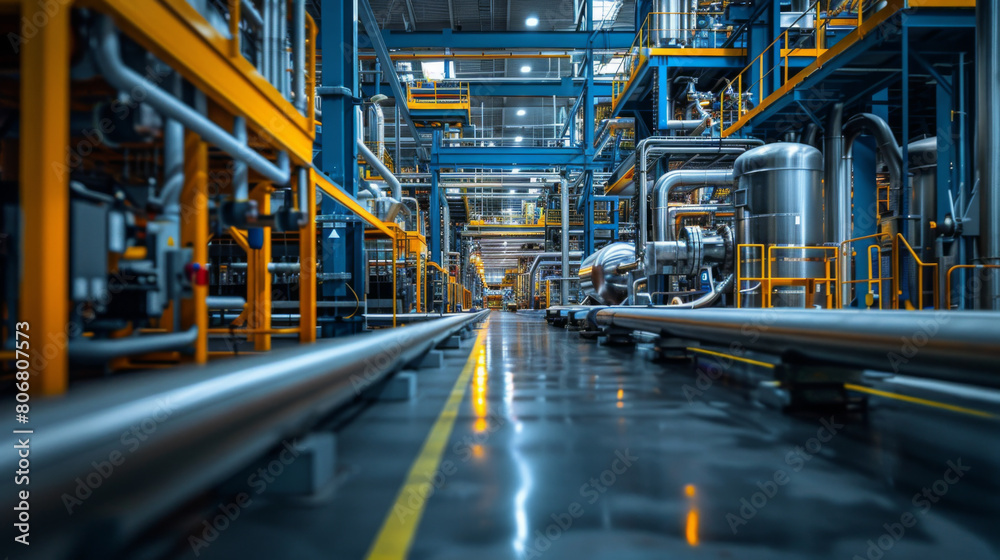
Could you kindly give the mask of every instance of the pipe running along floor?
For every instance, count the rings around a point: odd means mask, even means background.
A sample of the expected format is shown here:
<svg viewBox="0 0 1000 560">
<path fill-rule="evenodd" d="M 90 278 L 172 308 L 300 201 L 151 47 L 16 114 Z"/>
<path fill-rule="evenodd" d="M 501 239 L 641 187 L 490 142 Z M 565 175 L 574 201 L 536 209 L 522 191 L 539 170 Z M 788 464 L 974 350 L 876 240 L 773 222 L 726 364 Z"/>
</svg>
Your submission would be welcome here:
<svg viewBox="0 0 1000 560">
<path fill-rule="evenodd" d="M 252 494 L 253 502 L 212 541 L 194 551 L 184 538 L 182 558 L 402 559 L 480 560 L 541 558 L 602 559 L 723 558 L 776 560 L 790 558 L 885 559 L 1000 558 L 998 502 L 996 420 L 890 400 L 888 406 L 872 406 L 866 420 L 848 422 L 832 417 L 795 418 L 756 403 L 745 391 L 697 375 L 691 365 L 651 362 L 631 348 L 605 347 L 549 325 L 538 315 L 493 312 L 487 324 L 459 350 L 446 351 L 445 368 L 418 372 L 418 397 L 407 402 L 376 402 L 338 431 L 336 480 L 319 496 L 296 500 Z M 204 536 L 196 526 L 190 535 Z"/>
</svg>

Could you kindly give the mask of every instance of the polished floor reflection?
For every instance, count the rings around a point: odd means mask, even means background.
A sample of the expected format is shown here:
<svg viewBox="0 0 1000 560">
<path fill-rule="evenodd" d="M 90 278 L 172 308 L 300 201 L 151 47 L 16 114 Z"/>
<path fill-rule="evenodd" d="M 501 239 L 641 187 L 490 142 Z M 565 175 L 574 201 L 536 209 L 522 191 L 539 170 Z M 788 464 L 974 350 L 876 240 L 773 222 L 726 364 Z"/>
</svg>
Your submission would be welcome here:
<svg viewBox="0 0 1000 560">
<path fill-rule="evenodd" d="M 494 312 L 479 337 L 446 354 L 446 368 L 419 371 L 417 399 L 371 405 L 338 431 L 338 470 L 335 484 L 321 495 L 307 499 L 260 499 L 200 554 L 199 558 L 364 558 L 382 539 L 383 550 L 408 550 L 411 558 L 470 560 L 545 558 L 598 559 L 669 558 L 783 559 L 787 558 L 890 559 L 1000 558 L 1000 492 L 993 476 L 1000 464 L 996 421 L 929 408 L 875 406 L 866 420 L 849 422 L 834 417 L 794 418 L 758 404 L 743 391 L 720 381 L 699 383 L 690 365 L 652 363 L 632 349 L 604 347 L 548 325 L 537 315 Z M 444 436 L 446 443 L 430 471 L 424 471 L 429 442 Z M 451 424 L 447 413 L 449 399 L 461 398 Z M 413 472 L 433 472 L 428 481 L 414 479 Z"/>
</svg>

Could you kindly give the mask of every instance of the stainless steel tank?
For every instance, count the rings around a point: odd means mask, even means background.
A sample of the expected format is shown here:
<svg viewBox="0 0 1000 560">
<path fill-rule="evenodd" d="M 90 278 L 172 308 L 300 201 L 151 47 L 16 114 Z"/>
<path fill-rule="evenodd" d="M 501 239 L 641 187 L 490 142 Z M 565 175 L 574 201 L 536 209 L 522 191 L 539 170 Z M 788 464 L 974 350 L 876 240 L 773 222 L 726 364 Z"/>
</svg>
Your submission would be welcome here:
<svg viewBox="0 0 1000 560">
<path fill-rule="evenodd" d="M 932 262 L 935 257 L 935 236 L 931 224 L 936 219 L 937 209 L 936 193 L 937 185 L 937 137 L 932 137 L 908 144 L 908 167 L 911 177 L 911 186 L 909 204 L 909 215 L 915 218 L 909 226 L 908 242 L 924 262 Z M 933 274 L 930 270 L 924 272 L 924 305 L 933 305 L 932 297 Z M 919 288 L 917 282 L 916 265 L 907 257 L 910 267 L 909 281 L 911 300 L 915 302 L 913 296 Z"/>
<path fill-rule="evenodd" d="M 733 174 L 737 186 L 733 196 L 737 209 L 737 239 L 739 244 L 761 244 L 765 249 L 742 249 L 736 257 L 741 259 L 741 277 L 763 277 L 763 265 L 768 257 L 768 248 L 772 246 L 798 247 L 823 245 L 824 240 L 822 175 L 823 161 L 821 152 L 812 146 L 796 143 L 774 143 L 749 150 L 735 160 Z M 826 276 L 824 258 L 832 253 L 818 250 L 776 250 L 771 265 L 771 278 L 813 278 Z M 807 298 L 805 286 L 775 285 L 770 293 L 773 307 L 804 307 L 813 303 L 813 297 Z M 762 306 L 762 292 L 760 283 L 743 281 L 739 287 L 741 294 L 741 305 L 748 307 Z"/>
<path fill-rule="evenodd" d="M 685 7 L 687 0 L 655 0 L 654 5 L 655 16 L 652 21 L 654 27 L 649 31 L 654 37 L 656 47 L 664 47 L 678 43 L 682 36 L 682 29 L 686 20 Z"/>
<path fill-rule="evenodd" d="M 634 262 L 636 258 L 634 244 L 619 242 L 608 245 L 584 259 L 579 269 L 580 286 L 585 294 L 606 305 L 616 305 L 621 303 L 628 297 L 629 285 L 628 273 L 620 273 L 616 270 L 618 266 Z"/>
</svg>

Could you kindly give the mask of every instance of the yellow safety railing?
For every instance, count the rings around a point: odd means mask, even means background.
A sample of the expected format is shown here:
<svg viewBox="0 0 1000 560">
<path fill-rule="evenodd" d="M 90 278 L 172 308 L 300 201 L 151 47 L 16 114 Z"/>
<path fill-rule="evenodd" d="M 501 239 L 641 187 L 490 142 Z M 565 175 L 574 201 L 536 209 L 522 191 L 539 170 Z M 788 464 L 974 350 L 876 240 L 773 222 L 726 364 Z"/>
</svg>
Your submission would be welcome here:
<svg viewBox="0 0 1000 560">
<path fill-rule="evenodd" d="M 461 105 L 466 106 L 470 105 L 470 91 L 469 84 L 463 82 L 451 84 L 434 81 L 430 82 L 413 82 L 407 89 L 407 103 L 409 107 L 419 109 L 423 105 L 437 106 L 442 105 Z"/>
<path fill-rule="evenodd" d="M 953 272 L 958 269 L 1000 269 L 1000 265 L 978 264 L 971 265 L 957 265 L 950 268 L 946 274 L 946 294 L 945 299 L 946 305 L 945 309 L 951 310 L 951 280 Z"/>
<path fill-rule="evenodd" d="M 691 15 L 687 12 L 650 12 L 638 32 L 633 42 L 620 63 L 612 83 L 612 107 L 616 109 L 629 84 L 649 57 L 649 49 L 657 47 L 657 38 L 663 36 L 684 40 L 693 38 L 697 33 L 708 33 L 712 38 L 710 44 L 714 45 L 722 43 L 721 37 L 728 37 L 730 29 L 699 29 L 695 27 L 673 28 L 663 26 L 660 22 L 673 19 L 683 21 Z M 698 15 L 713 16 L 720 15 L 724 12 L 698 12 Z"/>
<path fill-rule="evenodd" d="M 884 277 L 882 267 L 882 239 L 892 237 L 886 233 L 878 233 L 846 240 L 840 244 L 840 256 L 849 264 L 858 252 L 852 248 L 849 252 L 848 247 L 859 241 L 874 239 L 875 241 L 869 243 L 866 250 L 868 261 L 868 275 L 867 279 L 854 280 L 840 279 L 841 285 L 866 284 L 867 294 L 871 294 L 872 300 L 866 302 L 870 308 L 873 304 L 874 294 L 873 287 L 878 287 L 878 308 L 883 309 L 883 282 L 892 281 L 893 277 Z M 845 299 L 849 300 L 852 298 L 841 298 L 838 307 L 843 308 L 846 303 Z M 877 271 L 877 274 L 873 274 L 873 270 Z M 854 277 L 852 272 L 849 276 Z"/>
<path fill-rule="evenodd" d="M 722 112 L 720 120 L 724 137 L 735 131 L 739 122 L 749 111 L 765 102 L 765 82 L 777 71 L 781 79 L 775 91 L 805 68 L 792 68 L 790 62 L 791 57 L 810 57 L 817 60 L 827 49 L 826 35 L 830 27 L 854 26 L 859 29 L 869 16 L 886 9 L 898 9 L 904 0 L 889 2 L 882 9 L 864 12 L 864 0 L 850 0 L 838 8 L 830 11 L 831 0 L 816 0 L 769 45 L 742 70 L 720 93 L 720 105 Z M 811 46 L 801 46 L 799 36 L 789 35 L 792 30 L 804 31 L 813 30 L 813 40 Z M 776 49 L 782 61 L 780 65 L 765 71 L 765 61 L 774 55 Z M 754 72 L 758 78 L 753 79 Z"/>
<path fill-rule="evenodd" d="M 922 261 L 912 247 L 901 233 L 897 233 L 893 239 L 892 248 L 892 261 L 893 295 L 892 299 L 893 309 L 899 309 L 899 297 L 902 293 L 900 282 L 901 277 L 899 268 L 902 255 L 900 251 L 900 242 L 917 265 L 917 298 L 916 310 L 924 309 L 924 269 L 932 270 L 932 301 L 936 303 L 938 299 L 939 290 L 937 270 L 939 263 L 926 263 Z"/>
<path fill-rule="evenodd" d="M 762 244 L 739 244 L 737 248 L 736 271 L 736 304 L 738 308 L 742 306 L 741 295 L 759 289 L 761 297 L 761 308 L 772 308 L 772 288 L 786 286 L 799 286 L 805 289 L 805 307 L 811 307 L 814 300 L 813 296 L 820 287 L 825 287 L 825 308 L 830 309 L 836 308 L 838 304 L 837 292 L 838 280 L 835 271 L 839 247 L 809 246 L 766 246 Z M 774 269 L 779 260 L 775 253 L 786 251 L 802 252 L 807 251 L 823 252 L 824 275 L 809 277 L 776 276 Z M 766 250 L 766 261 L 760 266 L 762 274 L 758 276 L 743 276 L 743 266 L 744 254 L 747 249 L 758 249 L 758 262 Z M 759 285 L 746 290 L 742 288 L 744 282 L 758 282 Z M 803 260 L 807 258 L 799 256 L 782 258 L 780 260 Z"/>
</svg>

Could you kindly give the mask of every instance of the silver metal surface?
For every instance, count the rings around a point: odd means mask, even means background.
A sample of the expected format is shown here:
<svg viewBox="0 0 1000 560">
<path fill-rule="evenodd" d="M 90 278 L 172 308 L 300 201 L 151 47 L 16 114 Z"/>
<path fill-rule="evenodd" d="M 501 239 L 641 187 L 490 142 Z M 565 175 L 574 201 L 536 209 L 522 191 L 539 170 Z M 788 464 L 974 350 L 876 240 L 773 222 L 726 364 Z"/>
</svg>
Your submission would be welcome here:
<svg viewBox="0 0 1000 560">
<path fill-rule="evenodd" d="M 569 190 L 569 182 L 564 178 L 560 184 L 560 213 L 561 235 L 560 247 L 561 249 L 561 279 L 560 302 L 563 306 L 568 304 L 568 295 L 570 283 L 569 239 L 570 217 Z M 533 298 L 531 302 L 533 305 Z"/>
<path fill-rule="evenodd" d="M 488 311 L 449 317 L 411 326 L 278 350 L 265 355 L 215 362 L 207 366 L 184 368 L 165 377 L 162 373 L 136 374 L 78 388 L 65 397 L 40 401 L 31 410 L 45 419 L 45 428 L 30 436 L 33 449 L 42 450 L 31 466 L 31 528 L 49 536 L 31 543 L 37 558 L 78 558 L 82 541 L 95 534 L 101 534 L 101 558 L 124 557 L 113 553 L 163 516 L 196 495 L 227 480 L 268 451 L 298 437 L 332 411 L 358 396 L 357 379 L 370 386 L 415 360 L 456 331 L 487 317 Z M 113 476 L 106 476 L 84 505 L 73 510 L 70 524 L 63 496 L 75 496 L 78 481 L 96 475 L 95 466 L 126 451 L 127 460 L 113 465 Z M 140 446 L 129 448 L 122 435 L 141 428 L 146 434 Z M 12 473 L 18 469 L 16 452 L 0 456 L 0 468 Z M 4 495 L 1 506 L 10 511 L 18 502 L 15 493 Z"/>
<path fill-rule="evenodd" d="M 1000 90 L 997 86 L 997 77 L 1000 73 L 1000 8 L 996 2 L 982 1 L 976 3 L 976 115 L 976 166 L 980 199 L 980 223 L 979 252 L 981 264 L 1000 264 L 1000 160 L 997 156 L 1000 150 Z M 982 287 L 981 305 L 985 309 L 1000 310 L 1000 274 L 986 274 Z"/>
<path fill-rule="evenodd" d="M 765 250 L 762 259 L 766 259 L 768 246 L 817 246 L 823 244 L 823 199 L 822 184 L 823 160 L 820 151 L 806 144 L 774 143 L 751 150 L 736 159 L 732 176 L 737 182 L 737 189 L 734 194 L 737 206 L 744 210 L 737 215 L 738 244 L 764 244 Z M 771 266 L 772 277 L 805 278 L 824 276 L 823 254 L 817 251 L 791 250 L 778 252 L 776 261 Z M 772 304 L 777 307 L 804 307 L 807 303 L 804 287 L 778 286 L 772 294 Z M 752 285 L 738 286 L 745 307 L 760 307 L 761 290 L 747 290 Z M 744 277 L 761 277 L 762 260 L 748 260 L 743 262 L 741 272 Z"/>
<path fill-rule="evenodd" d="M 608 245 L 589 256 L 582 262 L 579 270 L 580 286 L 584 293 L 601 303 L 616 305 L 622 303 L 629 296 L 629 275 L 617 272 L 617 266 L 631 263 L 636 260 L 635 247 L 629 243 L 619 242 Z"/>
<path fill-rule="evenodd" d="M 733 184 L 733 171 L 729 169 L 719 169 L 717 170 L 675 170 L 662 175 L 657 181 L 653 190 L 653 237 L 655 241 L 666 241 L 673 238 L 672 225 L 669 218 L 670 211 L 669 196 L 680 189 L 689 190 L 710 186 L 729 185 Z"/>
<path fill-rule="evenodd" d="M 905 375 L 921 376 L 1000 388 L 1000 349 L 996 342 L 1000 337 L 1000 313 L 937 311 L 916 314 L 912 311 L 752 309 L 705 309 L 695 312 L 655 308 L 615 307 L 596 311 L 594 317 L 598 325 L 619 327 L 720 344 L 778 355 L 794 352 L 798 356 L 829 365 L 841 365 Z M 914 340 L 926 341 L 919 347 L 919 357 L 912 359 L 904 359 L 905 345 Z"/>
</svg>

